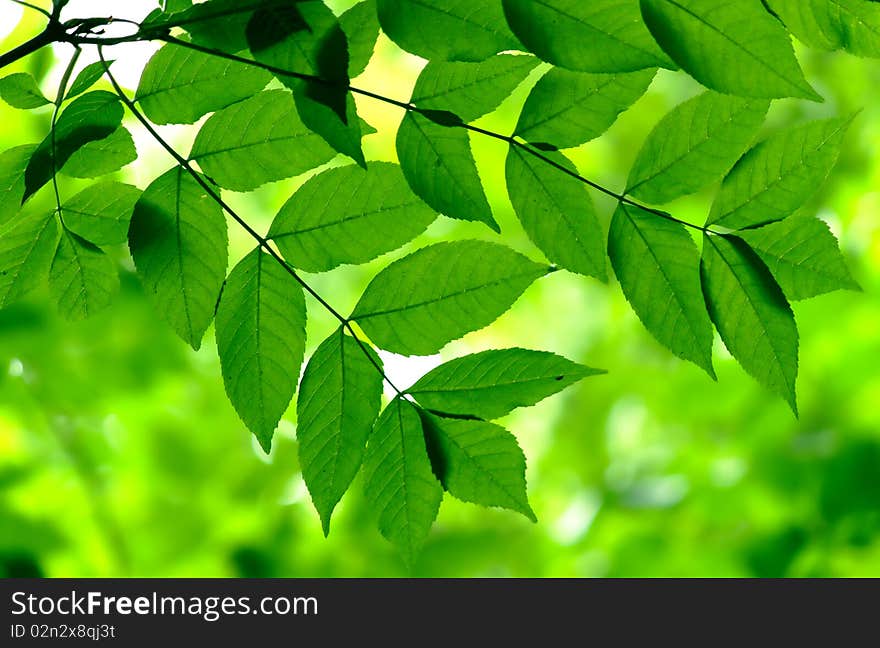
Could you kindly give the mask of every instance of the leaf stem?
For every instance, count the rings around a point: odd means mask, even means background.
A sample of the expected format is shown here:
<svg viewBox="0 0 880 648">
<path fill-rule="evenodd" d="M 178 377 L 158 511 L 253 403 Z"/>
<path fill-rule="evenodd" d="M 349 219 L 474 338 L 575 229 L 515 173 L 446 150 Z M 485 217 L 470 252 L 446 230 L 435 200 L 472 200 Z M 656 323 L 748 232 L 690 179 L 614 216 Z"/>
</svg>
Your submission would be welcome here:
<svg viewBox="0 0 880 648">
<path fill-rule="evenodd" d="M 54 109 L 51 121 L 50 134 L 52 161 L 52 181 L 56 204 L 56 211 L 63 228 L 64 225 L 59 187 L 57 177 L 58 172 L 56 150 L 56 124 L 71 76 L 77 62 L 81 53 L 81 47 L 77 46 L 62 76 L 54 104 Z"/>
<path fill-rule="evenodd" d="M 403 394 L 389 378 L 380 364 L 357 334 L 348 318 L 344 317 L 302 278 L 270 244 L 268 240 L 251 227 L 238 213 L 223 200 L 218 191 L 195 170 L 190 163 L 173 148 L 170 143 L 161 136 L 122 89 L 110 70 L 110 67 L 104 56 L 102 46 L 98 45 L 98 52 L 106 74 L 116 93 L 132 114 L 158 143 L 165 149 L 183 170 L 193 177 L 210 197 L 240 226 L 257 242 L 259 247 L 264 250 L 327 311 L 340 322 L 341 327 L 350 333 L 369 360 L 389 386 L 398 394 Z"/>
</svg>

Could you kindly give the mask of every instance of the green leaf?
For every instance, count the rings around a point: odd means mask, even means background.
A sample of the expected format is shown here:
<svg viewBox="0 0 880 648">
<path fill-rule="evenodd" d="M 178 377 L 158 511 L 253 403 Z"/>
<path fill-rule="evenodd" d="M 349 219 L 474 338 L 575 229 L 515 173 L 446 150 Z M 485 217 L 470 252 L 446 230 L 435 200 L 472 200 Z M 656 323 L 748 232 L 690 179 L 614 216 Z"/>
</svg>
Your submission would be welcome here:
<svg viewBox="0 0 880 648">
<path fill-rule="evenodd" d="M 0 97 L 12 107 L 27 110 L 47 105 L 52 103 L 42 93 L 32 75 L 24 72 L 9 75 L 0 79 Z"/>
<path fill-rule="evenodd" d="M 74 233 L 96 245 L 108 245 L 124 243 L 127 239 L 132 213 L 142 193 L 137 187 L 114 181 L 103 181 L 89 186 L 65 202 L 62 208 L 65 226 Z"/>
<path fill-rule="evenodd" d="M 532 282 L 549 272 L 547 268 L 504 246 L 480 241 L 457 241 L 432 245 L 421 249 L 393 263 L 377 275 L 368 286 L 351 316 L 377 345 L 385 350 L 408 355 L 428 355 L 439 351 L 446 343 L 490 324 L 508 309 Z"/>
<path fill-rule="evenodd" d="M 710 315 L 727 348 L 748 373 L 765 386 L 784 397 L 797 415 L 795 384 L 798 368 L 798 333 L 792 311 L 781 290 L 762 261 L 740 240 L 733 237 L 705 236 L 701 268 L 702 285 Z"/>
<path fill-rule="evenodd" d="M 0 153 L 0 228 L 10 221 L 19 212 L 25 188 L 24 173 L 37 145 L 24 145 L 9 149 Z"/>
<path fill-rule="evenodd" d="M 492 57 L 482 62 L 449 62 L 437 61 L 429 62 L 418 77 L 412 96 L 412 101 L 418 108 L 451 111 L 464 122 L 471 122 L 497 108 L 516 88 L 539 63 L 535 57 L 505 54 Z"/>
<path fill-rule="evenodd" d="M 339 16 L 339 23 L 347 37 L 349 53 L 349 63 L 348 74 L 350 78 L 356 77 L 364 71 L 372 58 L 379 33 L 379 25 L 375 0 L 366 0 L 355 5 Z"/>
<path fill-rule="evenodd" d="M 210 117 L 201 128 L 194 142 L 190 156 L 212 180 L 221 186 L 236 191 L 250 191 L 264 184 L 297 175 L 314 168 L 332 159 L 336 153 L 320 138 L 300 122 L 292 96 L 285 90 L 268 90 L 223 109 Z"/>
<path fill-rule="evenodd" d="M 643 17 L 654 37 L 672 59 L 699 82 L 716 91 L 748 97 L 767 98 L 793 97 L 823 101 L 805 79 L 796 58 L 787 32 L 777 20 L 767 13 L 758 0 L 641 0 Z"/>
<path fill-rule="evenodd" d="M 158 312 L 188 344 L 196 350 L 200 347 L 203 335 L 211 322 L 225 276 L 228 259 L 226 222 L 220 207 L 185 170 L 175 167 L 156 179 L 145 191 L 135 207 L 129 232 L 129 246 L 139 275 Z"/>
<path fill-rule="evenodd" d="M 598 375 L 605 372 L 572 362 L 553 353 L 516 348 L 489 350 L 451 360 L 435 368 L 406 390 L 425 408 L 442 413 L 475 416 L 485 419 L 494 419 L 504 416 L 519 407 L 530 406 L 588 376 Z"/>
<path fill-rule="evenodd" d="M 156 124 L 180 123 L 191 124 L 207 114 L 249 97 L 264 88 L 270 79 L 269 73 L 249 65 L 217 57 L 174 44 L 166 44 L 158 50 L 148 62 L 142 74 L 135 98 L 146 116 Z"/>
<path fill-rule="evenodd" d="M 607 280 L 603 230 L 599 223 L 593 204 L 584 184 L 517 146 L 512 145 L 509 150 L 506 167 L 507 188 L 514 210 L 531 240 L 542 250 L 549 260 L 570 271 L 597 278 L 603 281 Z M 547 152 L 542 155 L 574 173 L 578 172 L 573 165 L 562 153 Z"/>
<path fill-rule="evenodd" d="M 699 253 L 693 240 L 683 225 L 621 202 L 614 215 L 609 235 L 608 253 L 624 294 L 645 327 L 655 338 L 679 357 L 694 363 L 714 378 L 715 374 L 712 365 L 713 332 L 701 291 L 699 276 Z"/>
<path fill-rule="evenodd" d="M 398 45 L 405 50 L 429 60 L 468 61 L 481 61 L 501 51 L 520 49 L 520 45 L 515 36 L 507 29 L 500 0 L 377 0 L 379 21 L 383 31 Z"/>
<path fill-rule="evenodd" d="M 21 218 L 7 231 L 0 238 L 0 308 L 4 308 L 34 289 L 45 279 L 50 267 L 58 239 L 58 229 L 57 220 L 54 214 L 31 214 Z"/>
<path fill-rule="evenodd" d="M 52 261 L 49 276 L 49 289 L 57 303 L 59 313 L 67 319 L 73 321 L 85 319 L 109 306 L 119 289 L 119 279 L 115 265 L 110 257 L 94 244 L 65 229 L 62 233 Z"/>
<path fill-rule="evenodd" d="M 463 220 L 483 222 L 496 232 L 500 230 L 493 216 L 481 182 L 471 150 L 467 133 L 464 129 L 442 126 L 421 115 L 411 112 L 406 114 L 398 131 L 396 145 L 400 164 L 407 181 L 414 192 L 433 208 L 448 217 Z"/>
<path fill-rule="evenodd" d="M 520 0 L 503 0 L 504 8 L 509 25 L 527 48 L 544 60 L 558 66 L 582 72 L 628 72 L 653 67 L 675 67 L 655 43 L 640 16 L 637 0 Z"/>
<path fill-rule="evenodd" d="M 859 56 L 880 57 L 880 5 L 876 1 L 856 0 L 767 0 L 767 4 L 780 18 L 794 35 L 805 44 L 829 50 L 844 49 Z"/>
<path fill-rule="evenodd" d="M 305 349 L 306 304 L 302 288 L 277 261 L 257 248 L 245 257 L 230 273 L 217 306 L 216 321 L 216 338 L 226 392 L 241 419 L 256 437 L 267 454 L 270 450 L 274 431 L 295 393 Z"/>
<path fill-rule="evenodd" d="M 527 499 L 525 477 L 526 461 L 515 437 L 505 429 L 495 424 L 479 420 L 464 420 L 438 417 L 425 412 L 420 412 L 433 468 L 444 489 L 460 500 L 486 506 L 500 507 L 519 512 L 533 522 L 538 521 Z"/>
<path fill-rule="evenodd" d="M 276 75 L 280 82 L 293 90 L 297 108 L 302 121 L 307 127 L 320 135 L 336 150 L 351 157 L 362 166 L 366 164 L 361 148 L 361 129 L 354 102 L 348 89 L 348 51 L 345 34 L 333 13 L 319 0 L 311 0 L 289 5 L 268 7 L 255 13 L 248 26 L 248 42 L 256 60 L 279 69 L 313 75 L 324 79 L 327 83 L 307 82 L 288 75 Z"/>
<path fill-rule="evenodd" d="M 60 115 L 55 125 L 54 134 L 50 132 L 37 148 L 32 157 L 25 172 L 25 190 L 22 203 L 49 181 L 57 169 L 61 169 L 75 152 L 90 142 L 106 138 L 120 126 L 123 115 L 123 108 L 116 95 L 105 91 L 93 91 L 76 98 Z"/>
<path fill-rule="evenodd" d="M 73 153 L 61 169 L 62 173 L 70 177 L 83 178 L 94 178 L 114 172 L 126 166 L 137 159 L 137 151 L 131 133 L 124 127 L 119 127 L 113 133 L 102 139 L 89 142 Z"/>
<path fill-rule="evenodd" d="M 105 65 L 103 61 L 97 61 L 86 66 L 80 71 L 66 94 L 65 99 L 70 99 L 90 89 L 103 75 L 105 71 Z M 115 61 L 110 60 L 106 63 L 108 67 Z"/>
<path fill-rule="evenodd" d="M 783 219 L 800 207 L 817 191 L 830 173 L 837 160 L 844 136 L 853 118 L 849 117 L 817 121 L 783 131 L 756 145 L 740 160 L 725 179 L 711 209 L 707 224 L 716 224 L 733 229 L 751 227 Z"/>
<path fill-rule="evenodd" d="M 272 0 L 209 0 L 211 1 L 196 4 L 174 15 L 170 20 L 175 24 L 180 24 L 191 35 L 193 42 L 234 53 L 244 50 L 248 47 L 246 36 L 246 26 L 257 9 L 273 4 Z"/>
<path fill-rule="evenodd" d="M 370 351 L 374 365 L 355 339 L 349 336 L 340 328 L 321 344 L 310 359 L 302 378 L 297 405 L 297 437 L 299 444 L 299 456 L 304 480 L 321 518 L 325 537 L 329 532 L 330 519 L 334 508 L 348 488 L 360 468 L 369 436 L 380 410 L 383 380 L 377 368 L 382 362 Z"/>
<path fill-rule="evenodd" d="M 603 134 L 617 119 L 620 114 L 626 110 L 645 93 L 656 73 L 656 69 L 648 69 L 636 72 L 616 74 L 595 74 L 575 72 L 555 67 L 545 74 L 533 88 L 523 108 L 514 134 L 534 143 L 546 143 L 560 149 L 578 146 Z"/>
<path fill-rule="evenodd" d="M 387 406 L 373 428 L 364 459 L 365 491 L 369 507 L 377 518 L 380 532 L 399 549 L 407 565 L 412 566 L 437 515 L 443 495 L 443 488 L 433 473 L 427 452 L 420 416 L 412 405 L 398 397 Z"/>
<path fill-rule="evenodd" d="M 834 236 L 825 222 L 814 217 L 795 215 L 778 222 L 755 229 L 741 231 L 737 235 L 748 243 L 768 267 L 788 298 L 792 300 L 800 300 L 840 289 L 861 290 L 852 277 Z"/>
<path fill-rule="evenodd" d="M 723 177 L 753 141 L 770 106 L 767 100 L 749 100 L 707 91 L 679 105 L 663 118 L 651 132 L 639 153 L 629 175 L 626 193 L 648 202 L 661 204 L 695 192 Z"/>
<path fill-rule="evenodd" d="M 412 193 L 397 165 L 385 162 L 372 162 L 368 171 L 352 165 L 327 170 L 309 179 L 283 206 L 271 226 L 268 237 L 274 241 L 285 258 L 296 267 L 311 272 L 320 272 L 330 270 L 342 264 L 361 264 L 397 248 L 421 234 L 436 218 L 436 213 Z"/>
</svg>

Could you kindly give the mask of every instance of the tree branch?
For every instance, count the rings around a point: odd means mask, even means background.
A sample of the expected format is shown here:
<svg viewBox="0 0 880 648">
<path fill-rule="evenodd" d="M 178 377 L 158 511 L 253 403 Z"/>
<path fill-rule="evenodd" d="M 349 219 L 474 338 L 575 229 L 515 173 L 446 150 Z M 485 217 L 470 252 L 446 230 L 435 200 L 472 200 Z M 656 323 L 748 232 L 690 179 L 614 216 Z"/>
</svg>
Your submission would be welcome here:
<svg viewBox="0 0 880 648">
<path fill-rule="evenodd" d="M 290 276 L 340 323 L 342 327 L 350 333 L 370 362 L 386 382 L 397 394 L 402 396 L 402 391 L 395 386 L 364 343 L 357 334 L 348 318 L 344 317 L 302 278 L 270 244 L 268 240 L 251 227 L 242 217 L 225 202 L 217 191 L 156 130 L 122 89 L 113 75 L 103 53 L 100 45 L 98 51 L 107 76 L 120 99 L 157 142 L 172 156 L 179 166 L 195 179 L 210 197 L 257 242 L 259 247 L 266 251 Z"/>
</svg>

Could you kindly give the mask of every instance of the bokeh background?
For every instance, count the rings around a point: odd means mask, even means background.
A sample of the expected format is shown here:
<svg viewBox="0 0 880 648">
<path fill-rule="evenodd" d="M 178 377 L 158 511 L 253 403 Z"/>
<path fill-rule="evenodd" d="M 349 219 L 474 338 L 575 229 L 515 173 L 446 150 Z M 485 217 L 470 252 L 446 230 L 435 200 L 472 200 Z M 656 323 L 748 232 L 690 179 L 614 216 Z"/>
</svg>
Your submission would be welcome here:
<svg viewBox="0 0 880 648">
<path fill-rule="evenodd" d="M 392 377 L 405 386 L 444 359 L 489 347 L 520 346 L 549 350 L 609 371 L 504 420 L 525 448 L 530 497 L 540 522 L 446 499 L 413 576 L 880 576 L 880 155 L 880 62 L 798 48 L 804 68 L 827 102 L 776 101 L 765 131 L 813 118 L 862 111 L 847 138 L 843 155 L 829 182 L 805 208 L 830 222 L 864 291 L 836 293 L 794 305 L 801 335 L 800 420 L 783 403 L 751 380 L 717 342 L 718 383 L 666 351 L 643 329 L 616 286 L 560 272 L 538 282 L 494 325 L 451 345 L 437 358 L 384 357 Z M 146 301 L 125 250 L 117 250 L 123 291 L 113 308 L 84 323 L 60 321 L 44 291 L 0 313 L 0 576 L 289 577 L 363 577 L 408 575 L 401 561 L 375 528 L 358 479 L 335 513 L 330 536 L 325 540 L 298 469 L 294 407 L 281 424 L 271 456 L 263 456 L 225 398 L 211 331 L 200 352 L 192 352 L 162 323 Z M 701 89 L 682 74 L 661 72 L 648 92 L 605 136 L 569 153 L 584 175 L 619 189 L 643 139 L 665 112 Z M 475 154 L 506 243 L 540 259 L 513 216 L 503 181 L 504 144 L 475 136 Z M 406 100 L 422 63 L 382 37 L 372 64 L 355 84 Z M 403 250 L 370 264 L 308 277 L 342 312 L 352 307 L 371 276 Z M 361 115 L 379 131 L 364 140 L 368 159 L 394 160 L 394 134 L 402 112 L 378 102 L 358 99 Z M 42 139 L 51 115 L 45 110 L 28 113 L 0 105 L 0 145 L 2 149 Z M 304 177 L 230 198 L 261 230 Z M 0 49 L 5 50 L 40 30 L 40 16 L 0 0 Z M 141 159 L 119 177 L 143 187 L 172 164 L 132 123 Z M 59 46 L 2 71 L 29 70 L 51 97 L 68 51 Z M 145 16 L 153 2 L 72 1 L 69 15 Z M 129 45 L 112 48 L 115 70 L 131 90 L 153 46 Z M 440 218 L 414 246 L 450 237 L 497 239 L 486 227 Z M 510 133 L 534 75 L 497 111 L 479 124 Z M 702 223 L 715 187 L 671 206 L 677 216 Z M 314 348 L 333 329 L 333 322 L 311 302 L 308 347 Z M 163 132 L 187 152 L 194 128 L 164 128 Z M 247 238 L 231 228 L 233 262 L 250 250 Z M 614 206 L 600 195 L 594 195 L 605 227 Z M 41 194 L 31 209 L 51 209 L 51 198 Z M 63 180 L 62 193 L 77 191 L 77 181 Z"/>
</svg>

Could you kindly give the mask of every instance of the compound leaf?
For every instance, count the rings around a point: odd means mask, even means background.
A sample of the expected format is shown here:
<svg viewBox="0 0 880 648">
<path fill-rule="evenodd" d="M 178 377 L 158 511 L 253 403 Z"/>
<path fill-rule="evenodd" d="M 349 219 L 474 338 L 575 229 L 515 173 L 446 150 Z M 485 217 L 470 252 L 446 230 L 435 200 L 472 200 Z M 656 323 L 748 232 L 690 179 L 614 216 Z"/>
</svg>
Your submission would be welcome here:
<svg viewBox="0 0 880 648">
<path fill-rule="evenodd" d="M 701 367 L 713 378 L 712 353 L 713 332 L 701 291 L 699 279 L 699 254 L 695 243 L 682 224 L 622 203 L 613 216 L 609 236 L 608 253 L 624 294 L 646 328 L 654 337 L 676 355 Z"/>
<path fill-rule="evenodd" d="M 196 160 L 207 175 L 220 186 L 236 191 L 250 191 L 266 183 L 280 180 L 303 173 L 332 159 L 336 153 L 321 138 L 306 127 L 299 119 L 293 97 L 285 90 L 268 90 L 218 111 L 207 120 L 200 130 L 193 145 L 190 158 Z"/>
<path fill-rule="evenodd" d="M 485 419 L 494 419 L 504 416 L 519 407 L 530 406 L 586 377 L 605 372 L 584 366 L 552 353 L 518 348 L 489 350 L 454 359 L 437 367 L 425 375 L 407 390 L 425 408 L 442 413 L 475 416 Z"/>
<path fill-rule="evenodd" d="M 222 58 L 174 44 L 166 44 L 157 51 L 144 68 L 135 97 L 146 116 L 153 122 L 159 124 L 192 124 L 205 115 L 247 98 L 264 88 L 270 79 L 270 74 L 250 65 Z"/>
<path fill-rule="evenodd" d="M 136 187 L 115 181 L 103 181 L 89 186 L 65 202 L 62 208 L 65 226 L 72 232 L 96 245 L 108 245 L 124 243 L 127 239 L 131 217 L 135 206 L 143 193 Z"/>
<path fill-rule="evenodd" d="M 437 515 L 443 495 L 443 488 L 432 471 L 420 417 L 413 405 L 398 397 L 387 406 L 374 426 L 370 436 L 364 460 L 365 478 L 365 491 L 369 506 L 377 518 L 380 532 L 399 549 L 408 566 L 413 564 Z"/>
<path fill-rule="evenodd" d="M 533 522 L 538 521 L 527 499 L 525 474 L 526 464 L 525 457 L 514 436 L 501 426 L 481 420 L 465 420 L 439 417 L 426 412 L 420 412 L 428 445 L 428 450 L 434 472 L 447 492 L 460 500 L 485 506 L 506 508 L 520 513 Z"/>
<path fill-rule="evenodd" d="M 298 268 L 311 272 L 328 271 L 342 264 L 357 264 L 366 262 L 403 245 L 423 232 L 436 219 L 436 213 L 411 192 L 398 165 L 385 162 L 372 162 L 368 171 L 352 165 L 327 170 L 309 179 L 282 207 L 267 234 L 278 246 L 285 258 Z"/>
<path fill-rule="evenodd" d="M 421 249 L 391 264 L 371 281 L 354 310 L 352 317 L 380 348 L 407 355 L 427 355 L 437 352 L 447 343 L 469 332 L 485 327 L 506 311 L 529 285 L 548 272 L 547 268 L 504 246 L 480 241 L 457 241 L 432 245 Z"/>
<path fill-rule="evenodd" d="M 838 242 L 824 221 L 812 216 L 796 215 L 757 229 L 744 230 L 738 233 L 765 263 L 789 300 L 800 300 L 840 289 L 859 290 L 859 286 L 853 279 L 838 246 Z"/>
<path fill-rule="evenodd" d="M 583 183 L 517 146 L 512 145 L 509 150 L 506 167 L 507 188 L 514 210 L 528 235 L 551 261 L 572 272 L 607 280 L 603 230 L 599 223 L 592 201 Z M 561 153 L 547 152 L 541 154 L 576 174 L 575 166 Z"/>
<path fill-rule="evenodd" d="M 767 12 L 758 0 L 641 0 L 643 17 L 655 39 L 672 59 L 699 82 L 715 91 L 748 97 L 765 98 L 795 97 L 819 101 L 823 101 L 805 79 L 795 56 L 788 34 L 781 24 Z"/>
<path fill-rule="evenodd" d="M 378 17 L 383 31 L 401 48 L 428 60 L 457 61 L 481 61 L 501 51 L 520 49 L 515 36 L 507 29 L 500 0 L 377 0 Z"/>
<path fill-rule="evenodd" d="M 817 121 L 785 130 L 756 145 L 737 163 L 725 179 L 710 211 L 708 224 L 717 224 L 733 229 L 751 227 L 783 219 L 800 207 L 818 190 L 836 163 L 844 136 L 853 117 Z"/>
<path fill-rule="evenodd" d="M 793 313 L 782 291 L 764 264 L 744 242 L 734 237 L 706 236 L 704 240 L 701 268 L 702 285 L 710 315 L 727 348 L 747 372 L 768 388 L 784 397 L 797 415 L 795 385 L 798 368 L 798 334 Z"/>
<path fill-rule="evenodd" d="M 72 232 L 63 230 L 52 261 L 49 276 L 49 289 L 57 304 L 59 312 L 65 318 L 73 321 L 85 319 L 110 305 L 119 288 L 119 280 L 115 265 L 110 257 L 102 250 L 94 244 Z"/>
<path fill-rule="evenodd" d="M 303 477 L 322 522 L 324 533 L 328 534 L 332 512 L 350 485 L 361 465 L 370 432 L 380 410 L 383 380 L 377 368 L 382 362 L 367 346 L 362 347 L 340 328 L 323 342 L 309 360 L 301 382 L 297 405 L 297 436 Z M 370 352 L 372 361 L 365 355 Z"/>
<path fill-rule="evenodd" d="M 41 107 L 52 103 L 42 93 L 32 75 L 25 72 L 19 72 L 0 78 L 0 97 L 11 106 L 15 108 L 27 110 Z"/>
<path fill-rule="evenodd" d="M 603 134 L 617 119 L 620 114 L 627 109 L 644 94 L 656 73 L 656 69 L 648 69 L 630 73 L 610 74 L 596 74 L 576 72 L 555 67 L 547 72 L 535 85 L 525 103 L 514 134 L 534 143 L 545 143 L 560 149 L 578 146 Z"/>
<path fill-rule="evenodd" d="M 203 335 L 214 317 L 214 311 L 226 273 L 228 258 L 226 222 L 220 207 L 185 170 L 175 167 L 158 178 L 144 191 L 135 208 L 129 232 L 129 246 L 139 275 L 158 312 L 186 342 L 196 349 L 200 347 Z"/>
<path fill-rule="evenodd" d="M 257 248 L 238 263 L 229 275 L 217 306 L 216 321 L 216 338 L 226 392 L 238 415 L 258 440 L 266 453 L 270 452 L 274 431 L 295 393 L 305 349 L 306 305 L 302 288 L 275 259 Z"/>
<path fill-rule="evenodd" d="M 483 222 L 496 232 L 500 230 L 493 216 L 481 182 L 466 130 L 439 125 L 422 115 L 410 112 L 404 118 L 398 131 L 396 145 L 400 164 L 407 181 L 414 192 L 435 210 L 451 218 Z"/>
<path fill-rule="evenodd" d="M 549 63 L 573 70 L 585 72 L 628 72 L 651 67 L 675 67 L 654 41 L 641 18 L 637 0 L 592 0 L 588 3 L 581 0 L 504 0 L 504 8 L 509 25 L 528 49 Z"/>
<path fill-rule="evenodd" d="M 504 54 L 491 57 L 483 62 L 455 62 L 433 61 L 428 63 L 419 76 L 412 95 L 412 102 L 422 109 L 450 111 L 464 122 L 470 122 L 496 109 L 517 87 L 539 63 L 535 57 Z"/>
<path fill-rule="evenodd" d="M 651 132 L 639 153 L 629 175 L 627 193 L 645 201 L 660 204 L 697 191 L 723 177 L 753 141 L 769 108 L 769 101 L 745 99 L 708 91 L 681 104 L 664 117 Z"/>
</svg>

